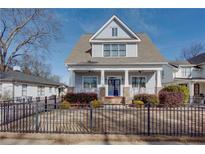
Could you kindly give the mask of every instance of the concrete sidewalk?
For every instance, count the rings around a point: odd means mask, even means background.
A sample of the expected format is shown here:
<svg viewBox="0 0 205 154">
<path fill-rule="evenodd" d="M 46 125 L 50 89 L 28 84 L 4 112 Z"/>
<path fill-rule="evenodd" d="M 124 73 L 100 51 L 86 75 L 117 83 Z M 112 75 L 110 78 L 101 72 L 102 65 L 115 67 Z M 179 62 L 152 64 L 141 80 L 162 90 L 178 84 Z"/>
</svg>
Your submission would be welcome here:
<svg viewBox="0 0 205 154">
<path fill-rule="evenodd" d="M 86 145 L 125 145 L 129 144 L 140 145 L 173 145 L 192 144 L 205 144 L 205 137 L 201 138 L 191 137 L 184 137 L 162 136 L 149 136 L 127 135 L 106 135 L 99 134 L 101 135 L 95 134 L 33 134 L 11 133 L 0 133 L 0 144 L 9 145 L 20 145 L 46 145 L 57 144 L 55 145 L 61 144 L 65 145 L 69 144 Z"/>
</svg>

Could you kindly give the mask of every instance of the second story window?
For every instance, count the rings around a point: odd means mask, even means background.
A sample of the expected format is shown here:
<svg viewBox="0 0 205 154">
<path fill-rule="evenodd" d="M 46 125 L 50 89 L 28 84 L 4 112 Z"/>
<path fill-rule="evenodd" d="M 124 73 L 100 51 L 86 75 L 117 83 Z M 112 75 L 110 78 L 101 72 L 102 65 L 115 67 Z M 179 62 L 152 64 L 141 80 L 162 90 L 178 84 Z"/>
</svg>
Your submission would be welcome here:
<svg viewBox="0 0 205 154">
<path fill-rule="evenodd" d="M 104 57 L 119 57 L 117 56 L 121 57 L 125 57 L 126 55 L 126 44 L 104 44 Z"/>
<path fill-rule="evenodd" d="M 116 37 L 118 34 L 118 29 L 116 28 L 112 28 L 112 36 Z"/>
<path fill-rule="evenodd" d="M 191 68 L 189 67 L 183 67 L 185 68 L 181 68 L 182 73 L 182 77 L 191 77 Z"/>
</svg>

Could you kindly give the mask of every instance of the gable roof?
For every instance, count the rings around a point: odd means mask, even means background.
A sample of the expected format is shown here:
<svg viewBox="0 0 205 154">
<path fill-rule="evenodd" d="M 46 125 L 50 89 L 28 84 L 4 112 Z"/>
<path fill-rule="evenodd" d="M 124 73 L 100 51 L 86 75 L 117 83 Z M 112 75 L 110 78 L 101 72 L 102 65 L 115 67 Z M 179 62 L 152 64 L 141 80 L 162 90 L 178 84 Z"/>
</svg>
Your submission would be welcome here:
<svg viewBox="0 0 205 154">
<path fill-rule="evenodd" d="M 192 64 L 197 64 L 197 65 L 205 62 L 205 53 L 202 53 L 194 57 L 189 59 L 188 61 Z"/>
<path fill-rule="evenodd" d="M 32 83 L 36 84 L 51 85 L 56 86 L 60 86 L 64 84 L 57 82 L 44 78 L 31 75 L 28 75 L 21 72 L 14 71 L 10 71 L 8 72 L 1 72 L 0 75 L 0 82 L 6 82 L 4 81 L 15 82 Z"/>
<path fill-rule="evenodd" d="M 134 64 L 153 63 L 159 63 L 163 62 L 167 63 L 167 60 L 161 55 L 159 51 L 145 33 L 136 33 L 142 41 L 138 44 L 138 57 L 120 57 L 114 58 L 108 57 L 110 58 L 102 57 L 93 57 L 91 56 L 91 52 L 87 52 L 91 50 L 91 46 L 89 42 L 90 38 L 92 38 L 93 34 L 86 34 L 81 36 L 79 41 L 75 46 L 68 57 L 65 62 L 67 64 L 73 65 L 78 64 L 96 65 L 123 64 Z"/>
<path fill-rule="evenodd" d="M 120 20 L 117 16 L 113 15 L 99 30 L 89 39 L 89 42 L 92 42 L 97 35 L 104 30 L 106 26 L 110 24 L 111 22 L 115 20 L 116 21 L 123 27 L 132 35 L 136 42 L 137 41 L 141 41 L 140 38 L 136 35 L 137 34 L 133 32 L 125 23 Z"/>
</svg>

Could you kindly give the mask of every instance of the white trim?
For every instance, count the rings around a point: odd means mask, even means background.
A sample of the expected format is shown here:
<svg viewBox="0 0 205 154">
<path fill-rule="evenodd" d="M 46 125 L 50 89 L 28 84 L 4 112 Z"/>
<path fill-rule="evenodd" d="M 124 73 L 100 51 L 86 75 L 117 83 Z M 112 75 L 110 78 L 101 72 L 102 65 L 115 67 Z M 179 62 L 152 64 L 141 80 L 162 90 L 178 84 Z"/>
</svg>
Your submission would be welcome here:
<svg viewBox="0 0 205 154">
<path fill-rule="evenodd" d="M 82 70 L 97 71 L 102 71 L 100 70 L 109 71 L 125 71 L 126 70 L 131 71 L 144 70 L 151 71 L 162 70 L 161 66 L 160 68 L 94 68 L 91 66 L 92 67 L 88 67 L 82 68 L 84 67 L 78 67 L 68 68 L 68 70 Z"/>
<path fill-rule="evenodd" d="M 94 40 L 90 43 L 110 43 L 114 42 L 119 43 L 135 43 L 140 41 L 134 40 L 128 40 L 124 39 L 118 40 L 116 38 L 112 40 Z"/>
<path fill-rule="evenodd" d="M 127 57 L 127 43 L 102 43 L 102 57 L 105 58 L 122 58 Z M 112 44 L 114 44 L 118 45 L 118 56 L 113 56 L 111 55 L 112 51 L 111 53 L 112 50 L 111 49 Z M 104 46 L 105 44 L 109 44 L 110 46 L 110 56 L 104 56 Z M 125 45 L 125 56 L 119 56 L 119 45 Z"/>
<path fill-rule="evenodd" d="M 88 75 L 90 76 L 83 75 L 85 76 L 82 76 L 81 87 L 82 89 L 86 89 L 84 87 L 84 78 L 87 77 L 96 77 L 97 83 L 97 87 L 95 88 L 98 88 L 98 76 L 92 75 L 94 76 L 90 75 L 92 76 Z"/>
<path fill-rule="evenodd" d="M 93 39 L 107 26 L 111 21 L 116 20 L 122 25 L 120 26 L 122 26 L 131 34 L 138 40 L 135 41 L 139 41 L 137 42 L 141 41 L 139 37 L 133 32 L 132 33 L 131 29 L 126 26 L 125 23 L 122 22 L 117 16 L 113 15 L 99 30 L 89 39 L 89 42 L 93 42 Z"/>
</svg>

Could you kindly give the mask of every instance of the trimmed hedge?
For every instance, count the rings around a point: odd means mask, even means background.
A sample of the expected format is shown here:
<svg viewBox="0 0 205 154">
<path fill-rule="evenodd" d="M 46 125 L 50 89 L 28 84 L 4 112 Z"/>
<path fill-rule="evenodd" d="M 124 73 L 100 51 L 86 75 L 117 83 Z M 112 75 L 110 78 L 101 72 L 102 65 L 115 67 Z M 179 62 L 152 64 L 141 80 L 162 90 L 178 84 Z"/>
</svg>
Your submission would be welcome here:
<svg viewBox="0 0 205 154">
<path fill-rule="evenodd" d="M 97 96 L 97 94 L 95 93 L 67 93 L 64 97 L 65 100 L 71 103 L 85 104 L 89 104 L 90 102 L 98 99 Z"/>
<path fill-rule="evenodd" d="M 178 92 L 172 92 L 162 91 L 160 92 L 159 93 L 159 106 L 162 107 L 177 107 L 183 105 L 183 94 Z"/>
<path fill-rule="evenodd" d="M 159 105 L 158 104 L 159 102 L 157 96 L 153 94 L 138 94 L 134 96 L 134 100 L 139 100 L 143 102 L 144 102 L 145 105 L 149 103 L 153 106 Z"/>
<path fill-rule="evenodd" d="M 176 92 L 184 94 L 183 95 L 183 101 L 184 103 L 188 103 L 189 97 L 189 91 L 188 87 L 187 87 L 183 85 L 169 85 L 171 86 L 164 87 L 160 92 L 164 91 L 169 92 Z"/>
</svg>

